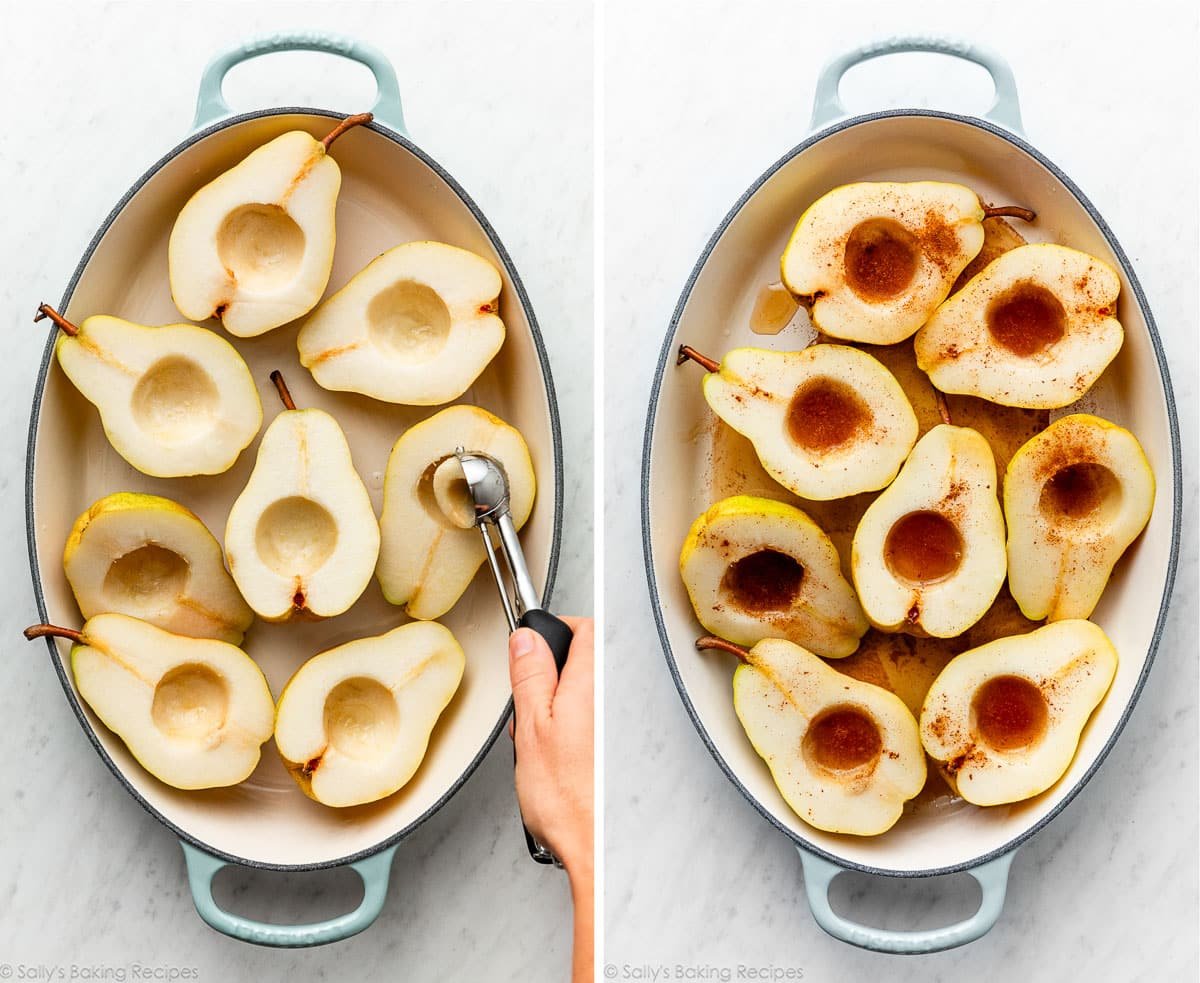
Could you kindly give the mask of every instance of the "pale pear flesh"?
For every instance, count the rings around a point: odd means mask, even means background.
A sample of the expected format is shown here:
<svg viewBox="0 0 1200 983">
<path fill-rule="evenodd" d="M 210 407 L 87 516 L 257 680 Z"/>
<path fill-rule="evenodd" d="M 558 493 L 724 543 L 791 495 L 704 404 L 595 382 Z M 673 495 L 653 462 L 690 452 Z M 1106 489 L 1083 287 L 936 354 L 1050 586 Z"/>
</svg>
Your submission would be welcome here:
<svg viewBox="0 0 1200 983">
<path fill-rule="evenodd" d="M 191 324 L 147 327 L 110 316 L 87 317 L 74 336 L 64 332 L 55 344 L 59 364 L 80 393 L 97 407 L 106 434 L 114 449 L 136 469 L 155 478 L 218 474 L 228 470 L 262 427 L 262 406 L 247 364 L 230 344 L 213 332 Z"/>
<path fill-rule="evenodd" d="M 752 348 L 737 348 L 725 354 L 718 371 L 705 375 L 702 388 L 708 405 L 722 420 L 751 441 L 766 472 L 782 486 L 805 499 L 830 500 L 884 487 L 895 477 L 916 440 L 919 426 L 911 405 L 895 377 L 873 356 L 848 346 L 821 343 L 795 353 Z"/>
<path fill-rule="evenodd" d="M 254 337 L 301 317 L 316 305 L 329 282 L 335 246 L 335 210 L 341 182 L 340 170 L 323 143 L 304 131 L 291 131 L 271 140 L 196 192 L 181 210 L 170 235 L 168 254 L 170 286 L 174 302 L 183 315 L 198 322 L 216 316 L 235 337 Z"/>
<path fill-rule="evenodd" d="M 222 641 L 178 636 L 131 617 L 108 612 L 90 619 L 82 629 L 83 642 L 71 648 L 71 665 L 78 692 L 107 728 L 117 735 L 146 770 L 165 783 L 184 790 L 230 786 L 245 780 L 256 768 L 262 748 L 273 732 L 274 702 L 262 671 L 242 650 Z"/>
<path fill-rule="evenodd" d="M 786 638 L 828 659 L 851 655 L 869 626 L 853 590 L 842 574 L 839 557 L 830 539 L 803 511 L 787 504 L 750 496 L 737 496 L 718 502 L 695 520 L 680 554 L 680 572 L 697 618 L 707 631 L 741 645 L 751 646 L 767 637 Z"/>
<path fill-rule="evenodd" d="M 784 640 L 767 639 L 754 646 L 734 674 L 734 708 L 750 741 L 771 770 L 772 776 L 787 805 L 807 824 L 826 831 L 863 836 L 879 835 L 891 828 L 901 816 L 905 802 L 919 794 L 926 781 L 926 761 L 915 718 L 898 696 L 882 688 L 841 674 L 806 649 Z"/>
<path fill-rule="evenodd" d="M 456 604 L 487 557 L 478 528 L 462 528 L 460 502 L 446 514 L 435 491 L 435 475 L 457 448 L 489 454 L 500 462 L 508 476 L 511 516 L 519 530 L 530 516 L 537 490 L 529 449 L 518 430 L 476 406 L 456 405 L 445 409 L 405 431 L 393 446 L 385 473 L 383 510 L 379 521 L 382 536 L 377 573 L 385 598 L 392 604 L 403 605 L 408 616 L 428 621 L 442 616 Z"/>
<path fill-rule="evenodd" d="M 433 727 L 459 687 L 465 668 L 465 653 L 450 631 L 436 622 L 413 622 L 379 636 L 349 642 L 313 657 L 298 670 L 281 693 L 276 716 L 275 741 L 287 768 L 308 796 L 328 806 L 346 807 L 375 801 L 397 792 L 411 780 L 425 757 Z"/>
<path fill-rule="evenodd" d="M 352 606 L 370 582 L 379 553 L 380 531 L 367 490 L 355 468 L 344 433 L 332 416 L 319 409 L 300 409 L 281 412 L 263 435 L 254 469 L 245 488 L 230 510 L 225 531 L 226 555 L 233 578 L 250 607 L 268 621 L 284 621 L 296 617 L 323 618 L 340 614 Z"/>
<path fill-rule="evenodd" d="M 830 337 L 874 344 L 895 344 L 912 336 L 947 297 L 957 277 L 983 247 L 985 212 L 975 192 L 959 184 L 928 182 L 864 182 L 837 187 L 812 204 L 799 219 L 781 259 L 782 280 L 791 293 L 809 305 L 813 325 Z"/>
<path fill-rule="evenodd" d="M 1102 629 L 1089 621 L 1074 619 L 1043 626 L 1028 634 L 1002 638 L 958 655 L 937 677 L 927 695 L 921 714 L 921 738 L 930 756 L 944 763 L 962 798 L 976 805 L 989 806 L 1021 801 L 1047 790 L 1061 778 L 1074 758 L 1083 728 L 1109 689 L 1118 665 L 1118 654 Z M 987 684 L 998 681 L 1002 688 L 989 698 Z"/>
<path fill-rule="evenodd" d="M 1029 619 L 1054 621 L 1089 617 L 1099 601 L 1118 561 L 1148 523 L 1155 499 L 1155 478 L 1140 444 L 1131 432 L 1097 416 L 1075 414 L 1060 418 L 1021 447 L 1009 463 L 1004 486 L 1004 507 L 1008 526 L 1009 586 L 1015 600 Z"/>
<path fill-rule="evenodd" d="M 1001 405 L 1051 410 L 1071 404 L 1085 395 L 1123 346 L 1124 331 L 1116 317 L 1120 280 L 1114 268 L 1080 251 L 1049 243 L 1018 246 L 995 259 L 934 313 L 913 340 L 918 363 L 940 391 L 978 396 Z"/>
<path fill-rule="evenodd" d="M 878 629 L 951 638 L 970 628 L 987 612 L 1004 582 L 1007 568 L 1004 520 L 998 499 L 995 460 L 989 443 L 975 430 L 942 424 L 932 429 L 917 443 L 896 480 L 867 508 L 856 530 L 852 544 L 851 567 L 853 582 L 867 617 Z M 894 530 L 909 527 L 919 536 L 951 535 L 954 540 L 945 573 L 922 580 L 897 566 L 898 561 L 929 562 L 931 573 L 943 558 L 933 554 L 925 561 L 921 552 L 944 548 L 940 542 L 917 541 L 898 544 L 908 554 L 892 558 Z"/>
<path fill-rule="evenodd" d="M 498 352 L 505 338 L 505 326 L 497 313 L 502 281 L 496 266 L 476 254 L 444 243 L 423 241 L 402 244 L 380 255 L 316 310 L 303 326 L 297 340 L 301 363 L 309 368 L 318 384 L 327 389 L 359 393 L 388 402 L 412 405 L 439 405 L 461 397 Z"/>
<path fill-rule="evenodd" d="M 225 568 L 221 546 L 197 516 L 175 501 L 149 494 L 122 492 L 99 499 L 78 517 L 68 537 L 63 556 L 63 568 L 84 619 L 108 612 L 131 615 L 174 634 L 239 644 L 254 617 Z"/>
</svg>

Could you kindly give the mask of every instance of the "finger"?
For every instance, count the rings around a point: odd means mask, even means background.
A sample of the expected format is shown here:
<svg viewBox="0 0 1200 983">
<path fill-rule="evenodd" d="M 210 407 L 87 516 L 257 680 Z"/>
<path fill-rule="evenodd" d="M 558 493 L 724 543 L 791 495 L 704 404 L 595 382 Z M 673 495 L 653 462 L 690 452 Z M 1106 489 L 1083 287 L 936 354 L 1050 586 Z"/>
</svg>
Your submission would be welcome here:
<svg viewBox="0 0 1200 983">
<path fill-rule="evenodd" d="M 508 735 L 512 740 L 514 737 L 514 721 L 511 717 L 507 726 Z"/>
<path fill-rule="evenodd" d="M 521 725 L 535 725 L 548 717 L 558 679 L 554 658 L 545 640 L 529 628 L 520 628 L 511 635 L 509 641 L 509 662 L 515 714 Z"/>
<path fill-rule="evenodd" d="M 594 620 L 590 618 L 573 618 L 571 626 L 574 633 L 562 675 L 564 681 L 569 685 L 573 685 L 573 680 L 592 677 L 594 669 Z"/>
</svg>

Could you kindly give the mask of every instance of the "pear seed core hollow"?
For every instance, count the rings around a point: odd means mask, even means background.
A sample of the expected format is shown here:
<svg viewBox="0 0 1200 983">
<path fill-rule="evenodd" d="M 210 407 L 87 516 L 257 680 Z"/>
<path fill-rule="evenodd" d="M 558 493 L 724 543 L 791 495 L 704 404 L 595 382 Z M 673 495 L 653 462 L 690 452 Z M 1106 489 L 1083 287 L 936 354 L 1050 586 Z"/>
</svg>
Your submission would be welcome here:
<svg viewBox="0 0 1200 983">
<path fill-rule="evenodd" d="M 330 745 L 349 757 L 360 760 L 370 760 L 387 752 L 395 742 L 399 734 L 400 725 L 399 712 L 395 698 L 391 691 L 376 680 L 368 677 L 356 677 L 344 680 L 331 690 L 325 699 L 323 719 L 326 737 Z"/>
<path fill-rule="evenodd" d="M 721 590 L 738 606 L 747 611 L 758 612 L 788 609 L 799 595 L 804 575 L 804 568 L 794 557 L 777 550 L 766 548 L 744 556 L 729 565 L 722 579 Z"/>
<path fill-rule="evenodd" d="M 368 306 L 367 317 L 371 339 L 382 348 L 403 358 L 406 364 L 420 364 L 431 360 L 439 354 L 446 345 L 450 331 L 451 319 L 448 307 L 436 291 L 426 285 L 413 281 L 400 281 L 378 293 Z"/>
<path fill-rule="evenodd" d="M 954 523 L 941 513 L 929 510 L 907 513 L 893 525 L 886 538 L 884 546 L 885 561 L 890 571 L 900 580 L 917 585 L 933 583 L 943 580 L 953 574 L 961 564 L 964 546 L 962 537 Z"/>
<path fill-rule="evenodd" d="M 975 691 L 971 708 L 974 731 L 982 741 L 994 749 L 1002 751 L 1017 750 L 1031 745 L 1041 738 L 1046 729 L 1049 714 L 1046 700 L 1039 687 L 1021 676 L 1004 675 L 988 679 Z"/>
<path fill-rule="evenodd" d="M 220 261 L 242 287 L 254 290 L 275 290 L 286 286 L 293 281 L 302 261 L 305 250 L 305 235 L 300 227 L 283 208 L 274 204 L 251 203 L 242 206 L 227 214 L 217 234 L 217 247 Z"/>
<path fill-rule="evenodd" d="M 208 666 L 194 663 L 186 663 L 174 667 L 161 678 L 155 689 L 151 709 L 152 720 L 158 730 L 171 737 L 185 741 L 202 742 L 224 727 L 230 700 L 228 685 L 224 677 Z"/>
<path fill-rule="evenodd" d="M 1020 357 L 1030 357 L 1040 354 L 1062 339 L 1066 331 L 1066 313 L 1061 302 L 1050 290 L 1037 283 L 1025 281 L 1015 284 L 991 302 L 986 313 L 986 322 L 992 338 L 1003 348 Z"/>
<path fill-rule="evenodd" d="M 200 438 L 212 430 L 220 402 L 218 390 L 208 372 L 196 362 L 182 356 L 168 356 L 158 360 L 142 375 L 131 396 L 131 410 L 140 427 L 158 442 L 169 446 L 188 443 Z"/>
<path fill-rule="evenodd" d="M 793 441 L 806 450 L 818 452 L 835 448 L 845 444 L 868 426 L 872 417 L 870 409 L 861 397 L 849 386 L 841 381 L 826 377 L 815 377 L 800 386 L 792 398 L 787 413 L 787 429 Z"/>
<path fill-rule="evenodd" d="M 859 707 L 845 705 L 830 708 L 819 714 L 810 724 L 803 739 L 803 750 L 807 760 L 828 772 L 841 772 L 854 771 L 873 766 L 882 753 L 883 746 L 879 729 L 872 717 Z"/>
<path fill-rule="evenodd" d="M 474 502 L 460 463 L 456 456 L 451 456 L 442 461 L 434 472 L 432 480 L 432 489 L 437 506 L 446 519 L 459 528 L 469 529 L 475 526 L 475 509 Z"/>
<path fill-rule="evenodd" d="M 858 223 L 850 233 L 846 242 L 844 260 L 846 282 L 856 294 L 867 301 L 882 301 L 896 297 L 910 285 L 917 271 L 920 248 L 915 236 L 900 224 L 889 219 L 877 218 Z"/>
<path fill-rule="evenodd" d="M 1064 466 L 1057 470 L 1043 486 L 1039 502 L 1042 513 L 1052 518 L 1077 520 L 1089 518 L 1106 509 L 1114 509 L 1119 501 L 1121 494 L 1120 482 L 1111 470 L 1099 463 L 1081 462 Z"/>
<path fill-rule="evenodd" d="M 105 577 L 103 591 L 114 607 L 146 613 L 154 613 L 175 600 L 185 591 L 191 571 L 186 560 L 175 552 L 153 543 L 147 543 L 116 559 L 110 565 Z"/>
<path fill-rule="evenodd" d="M 256 548 L 264 563 L 277 574 L 287 577 L 305 576 L 320 568 L 334 551 L 338 535 L 335 520 L 322 505 L 301 496 L 293 496 L 275 501 L 260 516 L 256 529 Z"/>
</svg>

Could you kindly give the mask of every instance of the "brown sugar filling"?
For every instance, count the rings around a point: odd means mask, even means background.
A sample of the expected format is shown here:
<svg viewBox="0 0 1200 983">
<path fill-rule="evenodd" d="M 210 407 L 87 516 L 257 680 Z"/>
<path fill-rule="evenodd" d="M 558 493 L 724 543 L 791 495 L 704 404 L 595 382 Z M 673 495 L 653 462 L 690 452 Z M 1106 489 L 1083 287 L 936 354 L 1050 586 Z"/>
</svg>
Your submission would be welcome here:
<svg viewBox="0 0 1200 983">
<path fill-rule="evenodd" d="M 838 380 L 827 377 L 815 377 L 801 385 L 792 398 L 787 413 L 786 424 L 791 439 L 802 448 L 811 451 L 826 451 L 842 445 L 869 426 L 872 416 L 869 406 L 850 386 Z"/>
<path fill-rule="evenodd" d="M 893 525 L 886 538 L 884 546 L 885 561 L 893 574 L 902 580 L 915 584 L 926 584 L 943 580 L 957 570 L 961 563 L 964 545 L 961 535 L 952 521 L 938 512 L 923 510 L 910 513 L 902 517 Z"/>
<path fill-rule="evenodd" d="M 1047 703 L 1039 687 L 1025 678 L 1013 675 L 990 678 L 977 689 L 972 701 L 972 711 L 974 730 L 983 741 L 994 749 L 1005 751 L 1029 747 L 1045 733 L 1049 713 Z"/>
<path fill-rule="evenodd" d="M 1041 353 L 1062 339 L 1066 332 L 1066 313 L 1059 299 L 1045 287 L 1031 282 L 1018 282 L 992 301 L 986 312 L 986 320 L 989 331 L 997 344 L 1020 357 L 1030 357 Z"/>
<path fill-rule="evenodd" d="M 910 285 L 917 271 L 920 249 L 916 237 L 900 224 L 889 219 L 876 218 L 859 223 L 851 232 L 845 245 L 844 264 L 846 282 L 856 294 L 868 301 L 881 301 L 893 298 L 900 294 Z"/>
<path fill-rule="evenodd" d="M 1071 519 L 1084 519 L 1100 511 L 1104 505 L 1120 494 L 1120 484 L 1113 472 L 1103 465 L 1092 462 L 1082 462 L 1065 466 L 1056 471 L 1043 486 L 1039 504 L 1043 514 Z"/>
<path fill-rule="evenodd" d="M 722 591 L 744 610 L 755 612 L 784 609 L 792 605 L 799 594 L 804 576 L 804 568 L 794 557 L 777 550 L 766 548 L 749 554 L 729 565 L 722 579 Z"/>
<path fill-rule="evenodd" d="M 803 738 L 804 751 L 809 760 L 828 771 L 849 771 L 873 764 L 882 752 L 882 741 L 878 726 L 870 716 L 858 707 L 840 706 L 826 710 L 813 720 Z"/>
</svg>

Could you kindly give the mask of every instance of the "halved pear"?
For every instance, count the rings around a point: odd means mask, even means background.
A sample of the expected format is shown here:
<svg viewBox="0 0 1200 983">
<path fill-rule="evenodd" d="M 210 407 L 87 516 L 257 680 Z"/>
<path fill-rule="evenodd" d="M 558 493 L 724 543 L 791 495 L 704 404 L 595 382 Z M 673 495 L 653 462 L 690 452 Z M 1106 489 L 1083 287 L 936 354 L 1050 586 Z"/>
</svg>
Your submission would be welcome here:
<svg viewBox="0 0 1200 983">
<path fill-rule="evenodd" d="M 90 317 L 77 326 L 43 303 L 35 320 L 48 316 L 62 332 L 54 348 L 61 368 L 83 396 L 96 406 L 110 444 L 133 468 L 153 477 L 174 477 L 221 473 L 229 469 L 261 428 L 262 406 L 246 363 L 231 345 L 212 331 L 185 323 L 151 328 L 104 314 Z"/>
<path fill-rule="evenodd" d="M 196 192 L 180 211 L 169 238 L 168 269 L 172 297 L 181 314 L 196 321 L 217 317 L 231 334 L 241 337 L 256 336 L 304 315 L 316 305 L 328 284 L 335 246 L 335 210 L 341 182 L 340 168 L 328 154 L 331 143 L 352 127 L 372 120 L 370 113 L 348 117 L 321 141 L 302 131 L 286 132 L 257 149 Z"/>
<path fill-rule="evenodd" d="M 107 611 L 134 616 L 172 633 L 239 644 L 254 617 L 225 568 L 220 545 L 199 518 L 181 504 L 160 496 L 122 491 L 97 500 L 75 520 L 63 552 L 63 568 L 85 620 Z"/>
<path fill-rule="evenodd" d="M 869 626 L 852 588 L 842 574 L 839 557 L 830 539 L 804 511 L 785 503 L 749 496 L 735 496 L 716 503 L 694 521 L 680 555 L 680 573 L 699 621 L 709 632 L 742 645 L 753 645 L 767 637 L 786 638 L 828 659 L 851 655 Z"/>
<path fill-rule="evenodd" d="M 958 655 L 936 678 L 925 700 L 920 719 L 922 744 L 931 756 L 943 763 L 963 799 L 982 807 L 1020 801 L 1041 793 L 1060 779 L 1074 758 L 1082 729 L 1110 687 L 1117 668 L 1117 652 L 1103 631 L 1091 622 L 1073 619 L 1047 625 L 1027 634 L 999 639 Z"/>
<path fill-rule="evenodd" d="M 380 523 L 382 538 L 377 573 L 385 597 L 393 604 L 404 606 L 408 616 L 430 621 L 452 609 L 487 556 L 478 529 L 471 528 L 473 512 L 466 484 L 453 452 L 458 448 L 485 453 L 500 461 L 508 476 L 512 521 L 519 530 L 530 516 L 537 487 L 528 448 L 518 430 L 476 406 L 458 405 L 446 408 L 404 432 L 392 448 L 385 475 L 383 508 Z"/>
<path fill-rule="evenodd" d="M 404 243 L 380 255 L 316 310 L 301 329 L 297 341 L 301 363 L 310 369 L 316 381 L 326 389 L 359 393 L 389 402 L 412 405 L 440 405 L 463 395 L 503 345 L 506 327 L 497 315 L 501 278 L 494 264 L 469 251 L 440 242 Z"/>
<path fill-rule="evenodd" d="M 269 426 L 260 443 L 256 464 L 246 486 L 230 510 L 225 533 L 225 547 L 231 573 L 246 602 L 264 619 L 278 622 L 296 617 L 325 618 L 347 611 L 369 584 L 379 553 L 380 531 L 368 493 L 354 465 L 346 437 L 334 417 L 319 409 L 297 410 L 279 372 L 271 374 L 286 408 Z"/>
<path fill-rule="evenodd" d="M 327 806 L 344 807 L 375 801 L 394 793 L 408 783 L 423 761 L 435 723 L 458 689 L 465 667 L 465 654 L 449 629 L 431 621 L 406 624 L 380 636 L 356 640 L 321 653 L 306 662 L 292 677 L 279 697 L 275 726 L 275 741 L 286 767 L 306 794 Z"/>
<path fill-rule="evenodd" d="M 807 649 L 785 640 L 765 639 L 748 651 L 716 639 L 701 639 L 696 646 L 734 652 L 742 661 L 733 675 L 734 708 L 751 743 L 770 768 L 774 781 L 790 808 L 809 825 L 831 832 L 868 836 L 884 833 L 899 819 L 905 802 L 918 794 L 926 782 L 926 763 L 915 718 L 899 697 L 880 687 L 840 674 Z"/>
<path fill-rule="evenodd" d="M 121 739 L 144 768 L 165 783 L 181 790 L 231 786 L 248 778 L 259 762 L 261 745 L 271 737 L 275 705 L 265 677 L 254 661 L 237 647 L 215 639 L 195 639 L 171 633 L 124 614 L 106 613 L 90 618 L 79 631 L 42 624 L 25 630 L 27 639 L 49 635 L 71 639 L 71 667 L 79 694 L 106 726 Z"/>
<path fill-rule="evenodd" d="M 918 442 L 896 480 L 867 508 L 856 530 L 852 544 L 851 569 L 859 600 L 872 624 L 884 631 L 903 631 L 946 638 L 957 636 L 975 624 L 989 609 L 1005 579 L 1007 565 L 1004 542 L 1005 526 L 997 495 L 995 462 L 989 443 L 975 430 L 943 424 L 932 429 Z"/>
<path fill-rule="evenodd" d="M 1065 406 L 1084 396 L 1121 348 L 1124 330 L 1115 316 L 1120 283 L 1116 270 L 1090 255 L 1056 244 L 1032 244 L 1017 247 L 994 260 L 935 312 L 914 338 L 917 362 L 940 391 L 978 396 L 1006 406 L 1047 409 Z"/>
<path fill-rule="evenodd" d="M 886 345 L 903 341 L 917 330 L 947 296 L 959 274 L 981 250 L 984 242 L 983 218 L 996 215 L 1016 215 L 1031 221 L 1033 214 L 1021 208 L 984 208 L 975 192 L 959 184 L 927 181 L 919 182 L 866 182 L 839 186 L 816 201 L 801 215 L 781 259 L 782 283 L 808 307 L 813 324 L 826 335 L 847 340 Z"/>
<path fill-rule="evenodd" d="M 1004 507 L 1008 526 L 1009 588 L 1027 618 L 1052 621 L 1090 617 L 1119 559 L 1149 521 L 1155 498 L 1155 478 L 1140 444 L 1130 431 L 1093 415 L 1075 414 L 1060 418 L 1021 447 L 1009 463 L 1004 484 Z"/>
<path fill-rule="evenodd" d="M 802 498 L 826 501 L 884 487 L 894 478 L 917 438 L 918 423 L 911 405 L 895 377 L 875 358 L 853 347 L 821 343 L 797 352 L 777 352 L 753 347 L 730 350 L 719 364 L 685 346 L 680 351 L 680 360 L 691 358 L 709 370 L 703 381 L 704 397 L 716 415 L 751 441 L 765 470 L 779 483 Z"/>
</svg>

